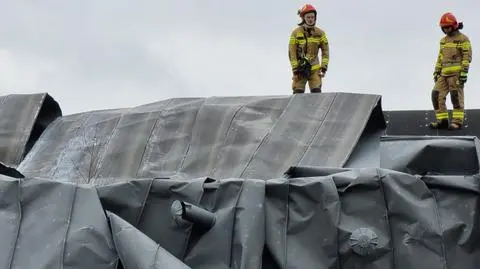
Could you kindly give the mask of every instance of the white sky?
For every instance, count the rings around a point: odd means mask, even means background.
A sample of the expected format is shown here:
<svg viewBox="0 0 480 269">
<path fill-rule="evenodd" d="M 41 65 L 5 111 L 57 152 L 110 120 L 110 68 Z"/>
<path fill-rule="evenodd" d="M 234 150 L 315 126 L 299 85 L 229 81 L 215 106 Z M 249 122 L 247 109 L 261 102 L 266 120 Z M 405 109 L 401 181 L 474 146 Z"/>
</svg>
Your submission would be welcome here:
<svg viewBox="0 0 480 269">
<path fill-rule="evenodd" d="M 466 25 L 463 31 L 469 37 L 473 46 L 473 58 L 465 94 L 467 108 L 480 108 L 480 40 L 480 0 L 435 1 L 327 0 L 308 2 L 295 0 L 285 1 L 263 0 L 227 1 L 223 0 L 141 1 L 110 0 L 56 1 L 49 0 L 37 1 L 3 0 L 0 5 L 0 94 L 47 92 L 60 103 L 64 115 L 95 109 L 129 107 L 175 97 L 262 95 L 291 94 L 291 73 L 287 51 L 289 36 L 299 19 L 295 13 L 302 4 L 311 3 L 319 10 L 317 25 L 326 31 L 330 43 L 331 59 L 323 90 L 327 92 L 349 92 L 382 94 L 384 109 L 431 109 L 430 92 L 433 86 L 432 74 L 438 50 L 438 43 L 443 34 L 437 25 L 442 12 L 451 11 Z M 446 103 L 451 107 L 449 98 Z"/>
</svg>

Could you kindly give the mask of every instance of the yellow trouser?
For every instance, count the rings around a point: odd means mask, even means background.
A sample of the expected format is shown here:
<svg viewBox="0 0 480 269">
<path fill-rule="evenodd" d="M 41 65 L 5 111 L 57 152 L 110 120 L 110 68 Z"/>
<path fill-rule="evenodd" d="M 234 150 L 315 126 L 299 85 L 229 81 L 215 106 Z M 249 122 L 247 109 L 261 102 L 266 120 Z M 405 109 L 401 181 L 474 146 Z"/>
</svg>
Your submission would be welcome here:
<svg viewBox="0 0 480 269">
<path fill-rule="evenodd" d="M 310 92 L 321 92 L 322 81 L 322 77 L 320 75 L 318 70 L 312 70 L 310 75 L 308 79 L 306 78 L 300 78 L 299 76 L 295 75 L 293 77 L 292 87 L 293 93 L 304 93 L 305 91 L 307 81 L 308 81 Z"/>
<path fill-rule="evenodd" d="M 450 92 L 450 97 L 454 110 L 453 108 L 452 122 L 458 124 L 463 125 L 464 117 L 464 85 L 461 84 L 459 80 L 459 73 L 451 76 L 440 76 L 436 82 L 434 88 L 432 92 L 432 103 L 434 108 L 437 121 L 448 120 L 448 113 L 446 105 L 446 97 Z"/>
</svg>

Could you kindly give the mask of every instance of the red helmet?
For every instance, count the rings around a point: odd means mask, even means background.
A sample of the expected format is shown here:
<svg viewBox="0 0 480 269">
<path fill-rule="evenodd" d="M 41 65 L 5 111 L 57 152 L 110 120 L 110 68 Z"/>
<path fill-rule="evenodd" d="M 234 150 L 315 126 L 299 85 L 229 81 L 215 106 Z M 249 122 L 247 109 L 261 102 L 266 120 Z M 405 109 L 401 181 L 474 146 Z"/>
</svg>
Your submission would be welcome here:
<svg viewBox="0 0 480 269">
<path fill-rule="evenodd" d="M 311 12 L 315 13 L 315 15 L 317 14 L 316 9 L 310 4 L 305 4 L 303 7 L 298 10 L 297 14 L 301 17 L 303 18 L 303 17 L 306 13 L 310 13 Z"/>
<path fill-rule="evenodd" d="M 458 26 L 458 22 L 456 18 L 452 13 L 448 12 L 448 13 L 443 14 L 440 20 L 440 24 L 439 22 L 440 27 L 445 27 L 452 26 L 455 30 Z"/>
</svg>

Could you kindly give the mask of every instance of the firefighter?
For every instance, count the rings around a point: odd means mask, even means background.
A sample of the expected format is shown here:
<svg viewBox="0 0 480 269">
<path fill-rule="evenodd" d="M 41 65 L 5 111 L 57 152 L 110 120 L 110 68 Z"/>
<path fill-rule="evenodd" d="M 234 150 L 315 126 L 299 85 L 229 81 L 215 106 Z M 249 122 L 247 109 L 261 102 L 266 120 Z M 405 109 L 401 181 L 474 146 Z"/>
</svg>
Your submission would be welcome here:
<svg viewBox="0 0 480 269">
<path fill-rule="evenodd" d="M 323 30 L 316 26 L 317 12 L 315 8 L 310 4 L 306 4 L 297 12 L 302 20 L 292 32 L 290 36 L 289 49 L 288 54 L 293 74 L 292 85 L 293 94 L 305 92 L 307 80 L 309 84 L 310 92 L 315 93 L 321 93 L 322 79 L 327 71 L 329 62 L 329 46 L 326 34 Z M 318 55 L 321 49 L 321 62 Z"/>
<path fill-rule="evenodd" d="M 434 129 L 459 129 L 463 126 L 464 120 L 464 86 L 466 82 L 469 69 L 472 58 L 472 50 L 469 38 L 459 30 L 463 29 L 463 22 L 459 23 L 456 18 L 452 13 L 449 12 L 442 15 L 440 21 L 439 25 L 445 35 L 440 41 L 440 49 L 437 58 L 433 75 L 435 83 L 431 96 L 436 118 L 436 122 L 431 122 L 429 126 Z M 449 116 L 446 105 L 446 97 L 449 93 L 453 108 L 452 119 L 449 125 Z"/>
</svg>

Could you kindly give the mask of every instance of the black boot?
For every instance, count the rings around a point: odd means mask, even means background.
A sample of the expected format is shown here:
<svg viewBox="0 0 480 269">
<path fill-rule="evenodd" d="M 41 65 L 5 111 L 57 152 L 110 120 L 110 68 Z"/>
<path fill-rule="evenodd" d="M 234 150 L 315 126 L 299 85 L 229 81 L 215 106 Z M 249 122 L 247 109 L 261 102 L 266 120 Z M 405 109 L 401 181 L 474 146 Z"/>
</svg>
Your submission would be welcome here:
<svg viewBox="0 0 480 269">
<path fill-rule="evenodd" d="M 429 125 L 430 128 L 433 129 L 448 129 L 449 127 L 449 123 L 447 119 L 439 121 L 431 122 Z"/>
</svg>

